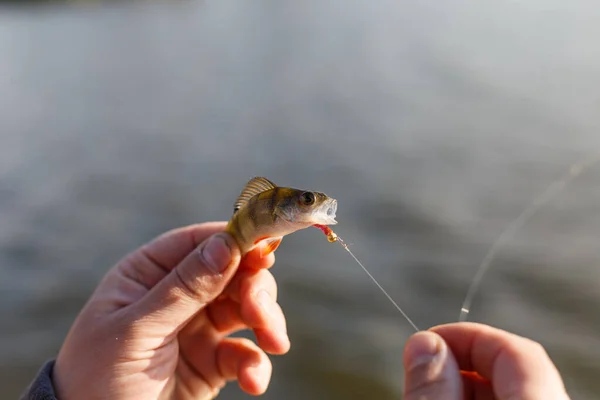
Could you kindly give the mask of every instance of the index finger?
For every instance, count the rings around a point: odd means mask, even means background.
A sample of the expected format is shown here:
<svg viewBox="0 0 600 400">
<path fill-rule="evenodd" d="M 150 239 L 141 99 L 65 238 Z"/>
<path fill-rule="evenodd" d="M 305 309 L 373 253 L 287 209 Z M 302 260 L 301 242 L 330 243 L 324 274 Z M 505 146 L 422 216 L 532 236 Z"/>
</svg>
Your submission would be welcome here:
<svg viewBox="0 0 600 400">
<path fill-rule="evenodd" d="M 145 255 L 162 268 L 169 271 L 177 265 L 202 242 L 210 236 L 225 230 L 227 223 L 226 221 L 215 221 L 195 224 L 174 229 L 167 232 L 159 236 L 147 244 L 143 246 L 143 251 Z M 259 249 L 254 249 L 243 256 L 240 265 L 242 267 L 248 267 L 256 269 L 268 268 L 273 265 L 275 258 L 272 253 L 265 257 L 260 257 Z"/>
<path fill-rule="evenodd" d="M 482 324 L 461 322 L 437 326 L 429 329 L 441 336 L 449 346 L 462 370 L 474 370 L 485 378 L 491 380 L 495 394 L 499 400 L 512 398 L 535 399 L 539 398 L 550 399 L 568 399 L 562 379 L 550 358 L 542 346 L 536 342 L 514 334 Z"/>
<path fill-rule="evenodd" d="M 181 262 L 208 237 L 214 234 L 221 232 L 225 229 L 227 223 L 224 221 L 218 221 L 214 222 L 208 222 L 190 225 L 170 230 L 157 237 L 142 247 L 144 254 L 154 262 L 169 271 Z"/>
</svg>

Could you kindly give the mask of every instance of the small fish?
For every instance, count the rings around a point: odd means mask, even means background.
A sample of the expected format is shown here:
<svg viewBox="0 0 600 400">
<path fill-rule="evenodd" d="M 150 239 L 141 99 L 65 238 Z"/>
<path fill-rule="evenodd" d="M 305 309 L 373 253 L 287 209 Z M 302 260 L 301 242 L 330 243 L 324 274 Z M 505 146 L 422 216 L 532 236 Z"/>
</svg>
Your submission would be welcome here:
<svg viewBox="0 0 600 400">
<path fill-rule="evenodd" d="M 279 187 L 265 177 L 254 177 L 245 186 L 234 205 L 234 212 L 225 230 L 234 237 L 241 249 L 241 253 L 245 254 L 260 244 L 262 257 L 276 250 L 282 241 L 283 236 L 314 225 L 336 225 L 337 201 L 323 193 L 286 187 Z M 264 247 L 261 242 L 266 243 Z"/>
</svg>

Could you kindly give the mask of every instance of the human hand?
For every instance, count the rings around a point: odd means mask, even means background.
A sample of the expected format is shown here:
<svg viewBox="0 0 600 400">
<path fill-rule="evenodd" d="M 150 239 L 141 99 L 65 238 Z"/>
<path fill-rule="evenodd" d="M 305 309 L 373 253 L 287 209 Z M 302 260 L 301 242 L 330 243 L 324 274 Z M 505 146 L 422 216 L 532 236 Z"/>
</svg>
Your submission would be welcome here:
<svg viewBox="0 0 600 400">
<path fill-rule="evenodd" d="M 560 374 L 542 346 L 536 342 L 489 326 L 473 323 L 453 323 L 435 327 L 425 332 L 418 332 L 410 338 L 405 348 L 404 357 L 405 371 L 405 400 L 461 400 L 465 399 L 484 400 L 569 400 Z M 490 381 L 492 385 L 476 382 L 461 378 L 460 370 L 474 371 Z"/>
<path fill-rule="evenodd" d="M 265 352 L 284 355 L 290 348 L 284 315 L 276 302 L 277 292 L 276 281 L 267 269 L 275 263 L 273 253 L 261 259 L 257 248 L 241 259 L 239 249 L 233 238 L 223 232 L 226 223 L 216 222 L 189 226 L 168 232 L 130 254 L 109 271 L 75 321 L 58 355 L 53 372 L 53 380 L 57 396 L 60 400 L 81 399 L 127 399 L 131 398 L 208 399 L 215 397 L 228 380 L 237 380 L 244 391 L 254 395 L 262 394 L 269 384 L 272 366 Z M 258 344 L 246 339 L 226 337 L 234 332 L 248 328 L 254 331 Z"/>
</svg>

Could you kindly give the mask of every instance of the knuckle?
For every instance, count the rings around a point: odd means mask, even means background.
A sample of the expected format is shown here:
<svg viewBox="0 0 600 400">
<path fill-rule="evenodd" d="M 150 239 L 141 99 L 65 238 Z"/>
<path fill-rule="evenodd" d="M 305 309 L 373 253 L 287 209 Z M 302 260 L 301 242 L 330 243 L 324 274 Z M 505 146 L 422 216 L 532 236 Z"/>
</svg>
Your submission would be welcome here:
<svg viewBox="0 0 600 400">
<path fill-rule="evenodd" d="M 206 281 L 205 277 L 196 277 L 186 272 L 186 269 L 174 268 L 171 275 L 176 282 L 173 286 L 182 295 L 187 298 L 190 298 L 201 303 L 205 303 L 211 300 L 210 295 L 211 291 L 207 282 Z"/>
<path fill-rule="evenodd" d="M 250 296 L 258 292 L 262 289 L 266 290 L 275 302 L 277 299 L 277 285 L 274 277 L 268 270 L 258 270 L 250 273 L 243 278 L 240 284 L 240 292 L 243 298 L 244 297 Z"/>
<path fill-rule="evenodd" d="M 265 289 L 270 294 L 274 301 L 278 300 L 277 299 L 277 285 L 274 276 L 270 272 L 266 270 L 262 270 L 256 282 Z"/>
</svg>

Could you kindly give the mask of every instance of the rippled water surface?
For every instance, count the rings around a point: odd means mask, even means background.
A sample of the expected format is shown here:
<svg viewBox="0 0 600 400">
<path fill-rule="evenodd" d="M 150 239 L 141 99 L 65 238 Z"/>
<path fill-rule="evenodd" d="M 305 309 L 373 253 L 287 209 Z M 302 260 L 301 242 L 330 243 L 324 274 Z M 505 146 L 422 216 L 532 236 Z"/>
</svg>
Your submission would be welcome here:
<svg viewBox="0 0 600 400">
<path fill-rule="evenodd" d="M 339 200 L 337 231 L 421 328 L 456 320 L 469 284 L 490 245 L 519 213 L 574 162 L 600 152 L 600 81 L 600 9 L 585 1 L 476 2 L 472 1 L 225 1 L 77 5 L 7 6 L 0 7 L 0 385 L 5 398 L 16 398 L 45 360 L 55 355 L 72 320 L 103 274 L 127 252 L 167 229 L 200 221 L 229 218 L 233 202 L 247 178 L 264 174 L 279 184 L 324 191 Z M 280 248 L 274 273 L 280 285 L 280 300 L 287 315 L 292 348 L 288 355 L 272 358 L 275 368 L 267 399 L 399 399 L 402 386 L 402 349 L 412 329 L 346 253 L 313 229 L 288 236 Z M 501 248 L 477 295 L 470 319 L 510 330 L 542 342 L 558 366 L 574 399 L 598 398 L 600 365 L 600 164 L 570 183 Z M 245 398 L 234 384 L 225 390 L 222 398 Z"/>
</svg>

